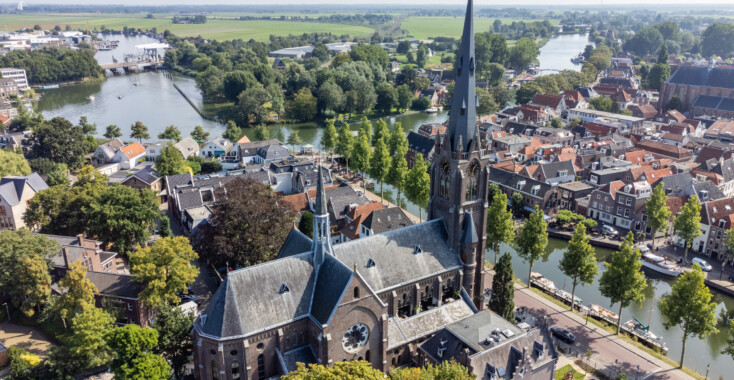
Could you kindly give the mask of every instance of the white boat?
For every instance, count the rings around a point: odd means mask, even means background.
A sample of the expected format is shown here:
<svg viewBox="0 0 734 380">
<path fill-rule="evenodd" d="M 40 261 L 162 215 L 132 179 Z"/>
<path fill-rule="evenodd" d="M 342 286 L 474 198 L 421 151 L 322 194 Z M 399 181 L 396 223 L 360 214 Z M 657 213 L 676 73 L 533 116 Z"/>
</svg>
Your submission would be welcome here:
<svg viewBox="0 0 734 380">
<path fill-rule="evenodd" d="M 436 113 L 438 112 L 438 108 L 436 107 L 430 107 L 425 110 L 426 113 Z"/>
<path fill-rule="evenodd" d="M 643 253 L 641 262 L 644 267 L 659 273 L 670 276 L 676 277 L 683 273 L 676 261 L 660 256 L 648 252 L 644 254 Z"/>
<path fill-rule="evenodd" d="M 590 304 L 590 309 L 597 314 L 603 317 L 611 320 L 614 321 L 618 320 L 619 318 L 618 314 L 615 313 L 599 305 L 593 304 L 591 306 Z"/>
<path fill-rule="evenodd" d="M 41 89 L 45 89 L 43 90 L 50 89 L 57 89 L 59 88 L 59 84 L 54 84 L 50 85 L 44 85 L 38 87 Z"/>
<path fill-rule="evenodd" d="M 624 325 L 641 335 L 652 340 L 658 340 L 659 338 L 642 324 L 634 320 L 628 320 Z"/>
<path fill-rule="evenodd" d="M 134 82 L 134 86 L 139 86 L 139 83 L 138 82 Z"/>
<path fill-rule="evenodd" d="M 93 95 L 90 95 L 89 97 L 88 95 L 88 99 L 90 102 L 94 102 L 95 101 L 95 97 Z"/>
</svg>

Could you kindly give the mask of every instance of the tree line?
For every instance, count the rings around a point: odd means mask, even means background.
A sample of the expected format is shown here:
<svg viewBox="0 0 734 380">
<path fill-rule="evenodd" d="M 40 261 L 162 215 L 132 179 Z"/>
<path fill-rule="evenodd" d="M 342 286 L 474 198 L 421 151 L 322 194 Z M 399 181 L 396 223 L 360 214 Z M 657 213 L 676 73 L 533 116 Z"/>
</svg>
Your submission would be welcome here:
<svg viewBox="0 0 734 380">
<path fill-rule="evenodd" d="M 86 78 L 95 78 L 103 76 L 103 71 L 95 59 L 93 49 L 87 48 L 76 50 L 66 47 L 45 47 L 37 50 L 13 50 L 0 57 L 0 66 L 18 68 L 26 70 L 27 79 L 30 84 L 54 83 L 80 80 Z"/>
</svg>

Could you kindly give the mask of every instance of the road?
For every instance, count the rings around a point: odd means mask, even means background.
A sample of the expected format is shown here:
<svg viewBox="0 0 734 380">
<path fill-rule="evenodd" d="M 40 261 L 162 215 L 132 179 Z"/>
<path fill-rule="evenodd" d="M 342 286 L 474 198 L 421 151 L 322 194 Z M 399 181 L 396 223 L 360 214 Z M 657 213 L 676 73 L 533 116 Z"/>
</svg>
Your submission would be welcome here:
<svg viewBox="0 0 734 380">
<path fill-rule="evenodd" d="M 630 379 L 649 379 L 684 380 L 693 379 L 689 375 L 636 348 L 629 343 L 609 332 L 592 324 L 585 325 L 585 320 L 581 316 L 571 313 L 567 308 L 563 308 L 522 286 L 515 285 L 515 307 L 523 307 L 531 314 L 540 318 L 547 317 L 548 326 L 559 326 L 572 332 L 577 338 L 568 355 L 584 358 L 588 350 L 592 351 L 591 360 L 606 374 L 620 370 L 628 374 Z M 638 367 L 641 373 L 637 376 Z"/>
</svg>

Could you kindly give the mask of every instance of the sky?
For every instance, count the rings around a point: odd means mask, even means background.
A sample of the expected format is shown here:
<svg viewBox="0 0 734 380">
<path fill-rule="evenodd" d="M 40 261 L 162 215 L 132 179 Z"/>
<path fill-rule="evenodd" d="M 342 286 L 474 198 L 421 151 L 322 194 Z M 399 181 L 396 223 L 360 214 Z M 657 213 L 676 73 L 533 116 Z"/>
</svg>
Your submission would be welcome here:
<svg viewBox="0 0 734 380">
<path fill-rule="evenodd" d="M 283 5 L 306 4 L 339 4 L 358 5 L 362 4 L 375 5 L 383 3 L 393 5 L 439 5 L 450 6 L 466 4 L 465 0 L 398 0 L 393 2 L 384 0 L 371 1 L 366 0 L 232 0 L 30 0 L 23 3 L 30 4 L 113 4 L 136 5 L 200 5 L 204 6 L 208 4 L 214 5 L 218 4 L 253 5 Z M 505 0 L 491 1 L 475 0 L 475 6 L 507 6 L 530 5 L 579 5 L 590 6 L 602 4 L 607 5 L 643 5 L 647 4 L 682 5 L 726 4 L 731 5 L 733 0 L 705 0 L 697 3 L 690 0 L 564 0 Z M 13 2 L 7 0 L 1 2 Z"/>
</svg>

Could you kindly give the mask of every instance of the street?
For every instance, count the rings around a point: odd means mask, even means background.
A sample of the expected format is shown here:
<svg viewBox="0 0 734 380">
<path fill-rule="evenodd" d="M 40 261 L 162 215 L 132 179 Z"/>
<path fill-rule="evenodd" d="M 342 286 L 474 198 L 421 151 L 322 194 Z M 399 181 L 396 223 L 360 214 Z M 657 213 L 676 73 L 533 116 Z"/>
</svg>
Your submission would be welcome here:
<svg viewBox="0 0 734 380">
<path fill-rule="evenodd" d="M 530 314 L 540 318 L 546 317 L 549 326 L 557 326 L 567 329 L 576 336 L 576 341 L 567 351 L 566 356 L 585 358 L 587 351 L 592 350 L 591 360 L 606 374 L 614 373 L 618 370 L 624 371 L 632 379 L 693 379 L 690 376 L 638 349 L 614 334 L 592 324 L 585 325 L 584 317 L 571 313 L 568 309 L 559 306 L 528 289 L 515 284 L 515 307 L 524 307 Z M 639 368 L 640 377 L 635 376 Z M 565 350 L 566 345 L 562 345 Z"/>
</svg>

